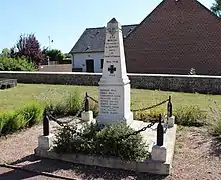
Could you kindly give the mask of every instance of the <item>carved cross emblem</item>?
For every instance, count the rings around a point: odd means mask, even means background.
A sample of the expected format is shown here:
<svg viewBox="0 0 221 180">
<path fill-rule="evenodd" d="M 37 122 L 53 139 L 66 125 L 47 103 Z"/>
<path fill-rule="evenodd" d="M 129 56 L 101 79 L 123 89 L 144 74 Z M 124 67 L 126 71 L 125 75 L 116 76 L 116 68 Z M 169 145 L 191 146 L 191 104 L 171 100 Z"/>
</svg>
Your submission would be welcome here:
<svg viewBox="0 0 221 180">
<path fill-rule="evenodd" d="M 112 74 L 116 71 L 116 67 L 115 69 L 114 65 L 110 65 L 110 68 L 109 66 L 108 71 Z"/>
</svg>

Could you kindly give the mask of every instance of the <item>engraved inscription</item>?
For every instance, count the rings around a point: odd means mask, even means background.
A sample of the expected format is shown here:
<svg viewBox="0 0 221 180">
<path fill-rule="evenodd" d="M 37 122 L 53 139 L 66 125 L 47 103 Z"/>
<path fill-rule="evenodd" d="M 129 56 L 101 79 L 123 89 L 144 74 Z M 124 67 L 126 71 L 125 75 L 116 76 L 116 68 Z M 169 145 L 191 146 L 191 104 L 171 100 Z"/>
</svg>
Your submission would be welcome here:
<svg viewBox="0 0 221 180">
<path fill-rule="evenodd" d="M 106 46 L 106 52 L 109 54 L 104 56 L 106 57 L 120 57 L 117 52 L 118 52 L 119 47 L 119 43 L 117 38 L 115 37 L 117 36 L 112 36 L 108 37 L 108 38 L 106 42 L 106 44 L 105 48 Z"/>
<path fill-rule="evenodd" d="M 119 110 L 120 96 L 117 91 L 116 89 L 100 89 L 100 113 L 105 114 L 112 114 L 110 115 L 118 114 Z"/>
</svg>

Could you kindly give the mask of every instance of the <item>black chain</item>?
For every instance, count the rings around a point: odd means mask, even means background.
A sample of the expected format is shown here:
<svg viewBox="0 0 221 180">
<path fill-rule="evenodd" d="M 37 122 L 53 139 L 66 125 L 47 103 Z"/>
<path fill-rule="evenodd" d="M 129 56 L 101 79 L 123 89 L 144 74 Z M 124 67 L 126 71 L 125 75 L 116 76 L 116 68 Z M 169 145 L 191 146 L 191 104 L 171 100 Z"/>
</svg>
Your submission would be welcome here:
<svg viewBox="0 0 221 180">
<path fill-rule="evenodd" d="M 170 100 L 168 99 L 165 100 L 159 103 L 152 106 L 140 109 L 132 110 L 131 109 L 132 112 L 143 111 L 151 109 L 161 105 L 167 102 L 168 101 Z M 87 96 L 87 97 L 96 103 L 97 103 L 99 102 L 92 97 L 88 95 Z"/>
<path fill-rule="evenodd" d="M 134 132 L 123 136 L 120 136 L 119 139 L 124 140 L 130 137 L 131 136 L 137 135 L 138 134 L 142 132 L 148 130 L 146 129 L 150 128 L 155 125 L 156 121 L 155 121 L 153 122 L 152 122 L 146 126 L 137 131 Z"/>
<path fill-rule="evenodd" d="M 65 121 L 65 122 L 60 121 L 53 116 L 52 114 L 47 111 L 46 114 L 50 120 L 54 121 L 55 122 L 61 126 L 63 126 L 71 122 L 77 118 L 80 114 L 81 113 L 84 111 L 84 107 L 85 99 L 82 104 L 82 108 L 77 112 L 75 116 L 70 119 L 69 121 Z"/>
<path fill-rule="evenodd" d="M 87 96 L 87 97 L 96 103 L 97 103 L 99 102 L 92 97 L 88 95 Z"/>
<path fill-rule="evenodd" d="M 161 105 L 167 102 L 168 100 L 168 99 L 152 106 L 140 109 L 132 110 L 132 112 L 143 111 L 151 109 Z"/>
</svg>

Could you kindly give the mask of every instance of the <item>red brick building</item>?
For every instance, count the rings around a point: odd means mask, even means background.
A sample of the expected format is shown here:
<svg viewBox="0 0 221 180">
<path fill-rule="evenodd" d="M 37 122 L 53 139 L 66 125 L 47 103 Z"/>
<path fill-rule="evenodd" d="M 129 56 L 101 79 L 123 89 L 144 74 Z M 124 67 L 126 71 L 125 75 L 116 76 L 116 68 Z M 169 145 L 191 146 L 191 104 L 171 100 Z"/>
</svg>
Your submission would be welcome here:
<svg viewBox="0 0 221 180">
<path fill-rule="evenodd" d="M 221 75 L 221 22 L 219 18 L 211 12 L 211 11 L 195 0 L 165 0 L 148 16 L 125 38 L 124 43 L 126 56 L 127 68 L 128 72 L 135 73 L 151 73 L 184 74 L 188 74 L 191 68 L 196 69 L 196 74 Z"/>
</svg>

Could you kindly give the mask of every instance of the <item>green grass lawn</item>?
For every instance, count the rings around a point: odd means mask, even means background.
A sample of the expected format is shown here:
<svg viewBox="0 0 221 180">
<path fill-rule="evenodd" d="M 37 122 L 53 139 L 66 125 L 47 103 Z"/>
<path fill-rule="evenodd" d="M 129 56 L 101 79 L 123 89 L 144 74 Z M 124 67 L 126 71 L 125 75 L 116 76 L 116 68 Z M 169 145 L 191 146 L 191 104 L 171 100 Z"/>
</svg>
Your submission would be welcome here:
<svg viewBox="0 0 221 180">
<path fill-rule="evenodd" d="M 4 90 L 0 90 L 0 109 L 12 109 L 20 107 L 26 103 L 34 99 L 42 99 L 46 98 L 59 100 L 63 98 L 67 93 L 74 90 L 78 90 L 81 94 L 83 98 L 86 91 L 88 94 L 96 99 L 98 98 L 98 87 L 84 86 L 59 85 L 30 84 L 18 84 L 18 86 L 10 89 Z M 221 95 L 208 95 L 188 93 L 174 92 L 159 91 L 138 89 L 132 89 L 132 95 L 131 93 L 132 103 L 132 109 L 136 109 L 142 107 L 147 107 L 167 99 L 170 94 L 172 98 L 173 107 L 176 108 L 185 105 L 198 105 L 201 109 L 206 110 L 212 105 L 215 100 L 221 108 Z M 166 108 L 166 105 L 162 105 L 162 106 Z"/>
</svg>

